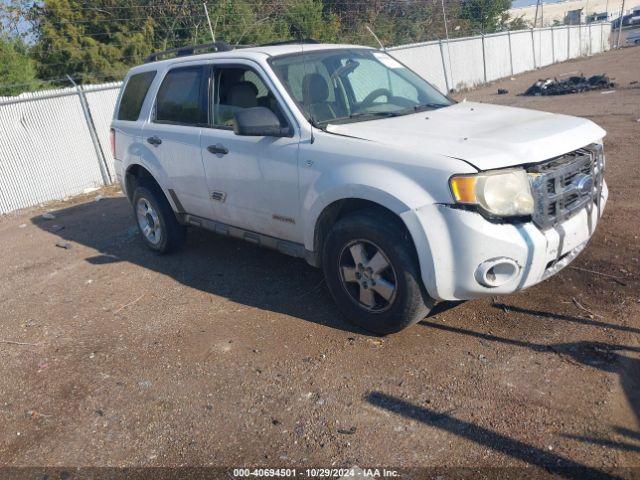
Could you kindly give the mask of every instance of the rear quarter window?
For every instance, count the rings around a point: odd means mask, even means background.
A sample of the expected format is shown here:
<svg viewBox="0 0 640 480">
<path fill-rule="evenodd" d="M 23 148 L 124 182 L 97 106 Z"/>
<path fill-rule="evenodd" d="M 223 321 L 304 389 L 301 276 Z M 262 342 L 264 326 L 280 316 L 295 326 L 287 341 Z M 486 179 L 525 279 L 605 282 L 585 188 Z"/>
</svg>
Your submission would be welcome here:
<svg viewBox="0 0 640 480">
<path fill-rule="evenodd" d="M 132 75 L 129 79 L 125 87 L 121 100 L 117 117 L 118 120 L 137 121 L 139 117 L 142 106 L 150 86 L 156 75 L 156 71 L 149 71 L 138 74 Z"/>
</svg>

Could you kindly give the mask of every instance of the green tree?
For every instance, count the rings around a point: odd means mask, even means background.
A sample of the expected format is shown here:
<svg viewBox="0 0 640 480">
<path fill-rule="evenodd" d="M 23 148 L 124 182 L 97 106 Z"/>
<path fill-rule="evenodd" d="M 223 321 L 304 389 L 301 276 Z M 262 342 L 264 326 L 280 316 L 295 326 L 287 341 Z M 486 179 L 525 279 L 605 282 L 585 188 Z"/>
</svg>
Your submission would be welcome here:
<svg viewBox="0 0 640 480">
<path fill-rule="evenodd" d="M 29 58 L 27 46 L 18 38 L 11 38 L 4 34 L 0 34 L 0 96 L 11 95 L 15 95 L 22 92 L 35 89 L 38 85 L 35 80 L 36 72 L 33 61 Z"/>
<path fill-rule="evenodd" d="M 265 2 L 249 2 L 245 0 L 223 0 L 212 4 L 209 9 L 213 29 L 216 40 L 224 41 L 232 45 L 247 45 L 265 43 L 280 37 L 286 33 L 282 27 L 277 21 L 279 11 L 276 6 Z M 208 25 L 203 32 L 205 41 L 211 41 Z"/>
<path fill-rule="evenodd" d="M 83 82 L 90 82 L 121 79 L 123 74 L 130 65 L 141 62 L 151 50 L 154 31 L 154 24 L 150 17 L 140 17 L 135 8 L 136 2 L 108 0 L 97 2 L 91 7 L 81 0 L 46 0 L 40 4 L 35 4 L 27 14 L 33 25 L 33 33 L 37 40 L 31 52 L 37 63 L 38 75 L 42 78 L 56 78 L 69 74 L 78 78 Z"/>
<path fill-rule="evenodd" d="M 444 38 L 445 32 L 441 0 L 405 0 L 401 1 L 377 0 L 353 2 L 342 0 L 324 0 L 340 18 L 341 28 L 340 36 L 343 42 L 369 45 L 377 47 L 377 42 L 367 27 L 374 31 L 384 45 L 389 46 Z M 450 0 L 445 2 L 446 13 L 451 31 L 452 20 L 459 15 L 459 0 Z"/>
<path fill-rule="evenodd" d="M 511 6 L 511 0 L 467 0 L 462 3 L 460 13 L 460 18 L 468 22 L 471 33 L 489 33 L 494 32 L 500 29 L 502 14 L 508 11 Z"/>
<path fill-rule="evenodd" d="M 512 17 L 508 12 L 504 12 L 501 19 L 502 30 L 520 30 L 530 28 L 531 26 L 525 19 L 523 15 L 516 17 Z"/>
<path fill-rule="evenodd" d="M 298 1 L 288 3 L 285 8 L 281 20 L 288 28 L 288 37 L 293 38 L 310 38 L 325 42 L 335 42 L 339 39 L 340 25 L 339 18 L 333 13 L 329 11 L 325 11 L 324 4 L 319 0 L 296 0 Z"/>
<path fill-rule="evenodd" d="M 248 45 L 295 38 L 302 36 L 327 41 L 334 41 L 339 38 L 340 26 L 337 16 L 326 10 L 321 0 L 298 0 L 280 3 L 269 0 L 219 0 L 207 3 L 212 25 L 210 31 L 203 5 L 189 0 L 95 0 L 88 5 L 86 0 L 44 0 L 29 7 L 26 15 L 33 27 L 32 34 L 37 41 L 32 51 L 40 78 L 55 78 L 69 74 L 84 82 L 91 82 L 120 79 L 129 66 L 141 63 L 146 55 L 152 52 L 192 44 L 210 42 L 212 30 L 215 38 L 236 45 Z"/>
<path fill-rule="evenodd" d="M 211 22 L 210 30 L 202 2 L 191 0 L 41 0 L 0 0 L 10 7 L 0 11 L 0 21 L 14 32 L 27 20 L 33 28 L 25 35 L 34 46 L 29 49 L 36 66 L 39 77 L 43 79 L 60 78 L 68 74 L 83 82 L 94 82 L 120 79 L 129 67 L 141 63 L 150 52 L 193 44 L 210 42 L 213 38 L 237 45 L 248 45 L 300 38 L 314 38 L 321 41 L 378 45 L 368 28 L 371 28 L 386 46 L 444 38 L 445 26 L 441 0 L 369 0 L 365 1 L 335 0 L 206 0 Z M 515 27 L 521 20 L 508 17 L 509 0 L 447 0 L 445 4 L 449 36 L 462 36 L 480 31 L 488 32 Z"/>
</svg>

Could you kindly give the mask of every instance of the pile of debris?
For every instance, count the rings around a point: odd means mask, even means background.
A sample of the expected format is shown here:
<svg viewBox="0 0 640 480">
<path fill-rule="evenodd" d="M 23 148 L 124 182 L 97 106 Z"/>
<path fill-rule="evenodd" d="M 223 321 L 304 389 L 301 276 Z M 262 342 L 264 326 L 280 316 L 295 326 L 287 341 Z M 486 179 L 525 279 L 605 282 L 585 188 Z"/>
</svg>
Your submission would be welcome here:
<svg viewBox="0 0 640 480">
<path fill-rule="evenodd" d="M 614 84 L 606 74 L 594 75 L 588 78 L 582 75 L 578 76 L 572 76 L 565 80 L 561 80 L 548 78 L 544 80 L 538 80 L 522 94 L 528 96 L 561 95 L 603 89 L 609 89 L 614 87 Z"/>
</svg>

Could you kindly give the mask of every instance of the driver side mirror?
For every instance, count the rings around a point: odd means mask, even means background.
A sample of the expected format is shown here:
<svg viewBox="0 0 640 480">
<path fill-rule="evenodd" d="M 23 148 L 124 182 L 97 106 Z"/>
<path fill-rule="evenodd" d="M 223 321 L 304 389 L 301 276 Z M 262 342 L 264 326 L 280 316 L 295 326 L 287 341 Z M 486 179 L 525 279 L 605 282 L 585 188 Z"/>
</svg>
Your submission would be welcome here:
<svg viewBox="0 0 640 480">
<path fill-rule="evenodd" d="M 240 110 L 234 114 L 234 134 L 241 136 L 257 136 L 280 137 L 291 137 L 292 133 L 290 127 L 282 127 L 278 118 L 275 113 L 269 109 L 264 107 L 254 107 Z"/>
</svg>

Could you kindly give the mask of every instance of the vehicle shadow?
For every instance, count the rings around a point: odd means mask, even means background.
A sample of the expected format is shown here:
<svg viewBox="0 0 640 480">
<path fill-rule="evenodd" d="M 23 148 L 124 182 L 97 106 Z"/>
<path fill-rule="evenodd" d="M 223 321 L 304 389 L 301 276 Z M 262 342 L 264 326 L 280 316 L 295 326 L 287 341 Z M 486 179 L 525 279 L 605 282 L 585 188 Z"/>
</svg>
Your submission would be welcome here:
<svg viewBox="0 0 640 480">
<path fill-rule="evenodd" d="M 178 252 L 170 255 L 160 255 L 151 251 L 144 245 L 137 228 L 130 203 L 125 197 L 120 196 L 79 204 L 52 212 L 55 220 L 48 220 L 39 215 L 31 218 L 33 224 L 67 241 L 88 247 L 99 253 L 86 258 L 87 263 L 98 266 L 122 262 L 128 262 L 170 277 L 185 286 L 226 298 L 240 304 L 285 314 L 343 331 L 367 335 L 376 335 L 348 323 L 341 316 L 328 292 L 321 270 L 311 267 L 304 261 L 236 239 L 218 235 L 202 229 L 190 228 L 185 246 Z M 435 306 L 429 317 L 455 307 L 464 302 L 443 302 Z"/>
<path fill-rule="evenodd" d="M 86 258 L 87 263 L 98 266 L 122 262 L 128 262 L 172 278 L 184 286 L 226 298 L 237 303 L 292 316 L 333 328 L 355 333 L 367 333 L 344 321 L 337 310 L 324 283 L 322 272 L 303 261 L 243 241 L 217 235 L 201 229 L 190 228 L 186 244 L 180 251 L 170 255 L 160 255 L 149 250 L 144 244 L 137 229 L 130 203 L 125 197 L 109 197 L 101 200 L 84 203 L 51 212 L 56 218 L 48 221 L 41 216 L 31 218 L 33 224 L 59 237 L 64 241 L 94 249 L 97 253 Z"/>
<path fill-rule="evenodd" d="M 443 330 L 449 332 L 528 349 L 535 352 L 557 354 L 577 364 L 593 368 L 604 372 L 617 374 L 623 391 L 627 399 L 636 420 L 636 424 L 640 425 L 640 360 L 637 356 L 640 352 L 640 346 L 618 345 L 594 341 L 581 341 L 568 343 L 548 344 L 542 344 L 500 337 L 495 335 L 473 331 L 432 322 L 426 320 L 420 323 L 425 327 Z M 622 442 L 616 442 L 604 439 L 585 437 L 575 437 L 575 439 L 588 443 L 597 444 L 629 451 L 636 451 L 640 447 Z M 615 431 L 621 435 L 633 440 L 640 440 L 640 434 L 623 427 L 616 427 Z"/>
<path fill-rule="evenodd" d="M 553 474 L 542 478 L 554 478 L 558 476 L 566 478 L 579 480 L 590 479 L 611 479 L 620 478 L 609 472 L 581 464 L 556 453 L 539 448 L 467 421 L 456 418 L 449 414 L 414 405 L 405 400 L 377 391 L 369 393 L 364 400 L 376 407 L 435 428 L 443 430 L 524 462 L 530 466 L 537 467 Z M 504 471 L 488 478 L 540 478 L 531 471 L 525 472 L 515 472 L 516 476 L 512 477 Z M 480 475 L 485 473 L 483 468 L 474 467 L 474 475 Z M 485 470 L 491 470 L 490 466 Z"/>
<path fill-rule="evenodd" d="M 626 326 L 613 324 L 596 320 L 587 319 L 582 317 L 560 314 L 551 312 L 528 309 L 502 303 L 493 303 L 492 307 L 506 311 L 511 311 L 515 312 L 539 317 L 555 319 L 575 323 L 592 326 L 607 328 L 614 330 L 640 334 L 640 329 Z"/>
</svg>

